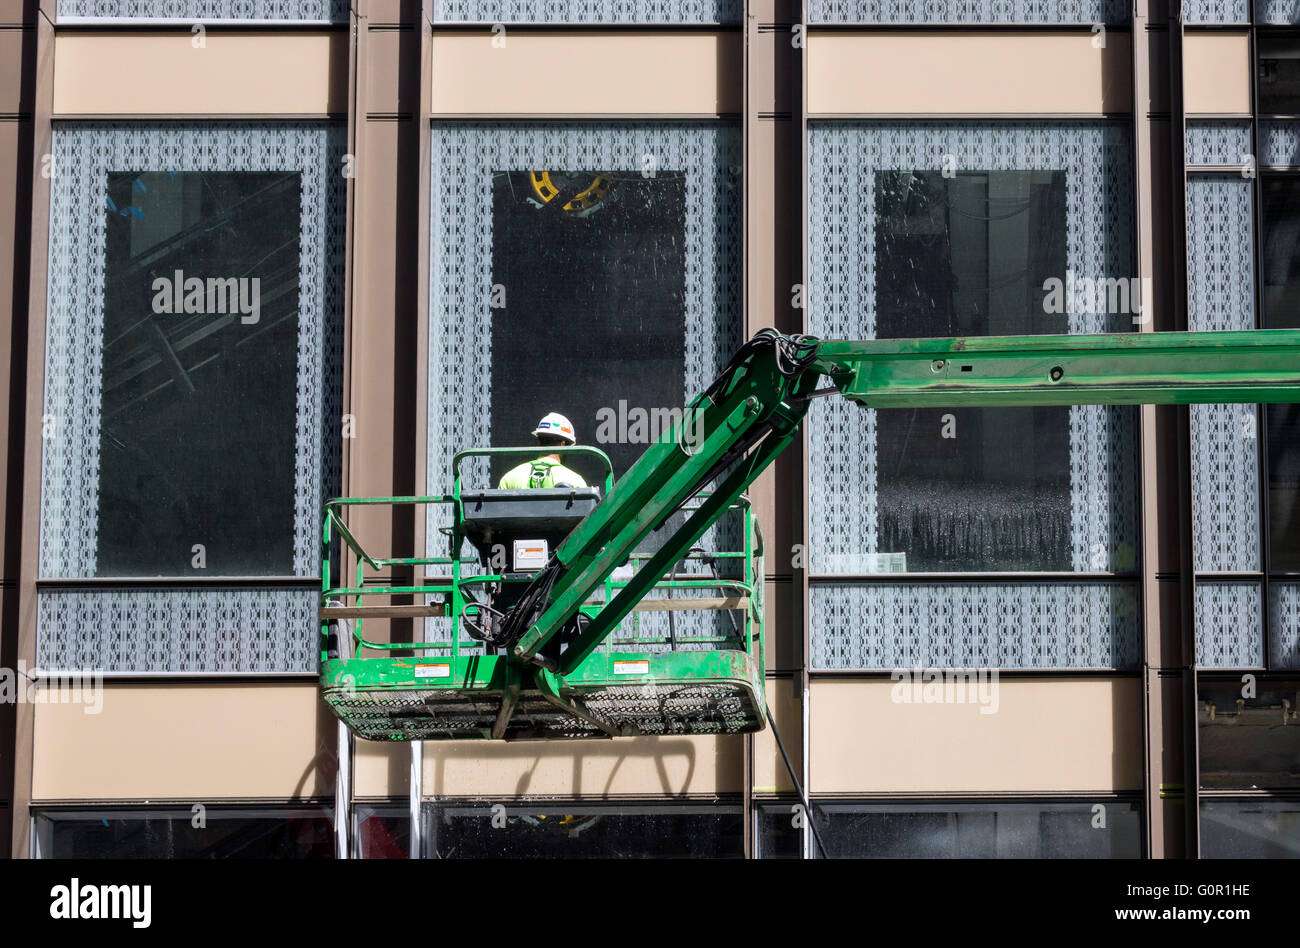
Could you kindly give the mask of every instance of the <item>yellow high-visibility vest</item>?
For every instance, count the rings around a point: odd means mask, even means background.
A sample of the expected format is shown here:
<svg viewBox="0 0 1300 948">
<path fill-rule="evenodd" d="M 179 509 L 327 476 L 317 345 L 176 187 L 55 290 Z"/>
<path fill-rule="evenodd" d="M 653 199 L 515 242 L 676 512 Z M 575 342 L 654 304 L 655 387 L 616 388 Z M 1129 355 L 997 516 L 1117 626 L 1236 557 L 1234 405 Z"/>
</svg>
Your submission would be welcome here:
<svg viewBox="0 0 1300 948">
<path fill-rule="evenodd" d="M 586 483 L 580 475 L 555 460 L 545 457 L 521 464 L 507 472 L 501 479 L 498 486 L 501 489 L 518 489 L 564 487 L 587 487 Z"/>
</svg>

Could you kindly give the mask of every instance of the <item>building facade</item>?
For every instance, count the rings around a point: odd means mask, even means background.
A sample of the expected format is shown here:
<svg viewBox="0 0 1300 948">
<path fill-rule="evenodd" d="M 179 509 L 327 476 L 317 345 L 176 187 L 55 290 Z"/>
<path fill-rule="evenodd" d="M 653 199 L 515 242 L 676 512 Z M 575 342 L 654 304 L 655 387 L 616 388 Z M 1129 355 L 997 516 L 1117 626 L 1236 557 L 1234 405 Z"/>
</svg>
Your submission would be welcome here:
<svg viewBox="0 0 1300 948">
<path fill-rule="evenodd" d="M 543 412 L 562 411 L 625 472 L 663 413 L 686 404 L 759 327 L 840 339 L 1299 327 L 1289 288 L 1300 272 L 1300 11 L 1279 0 L 763 0 L 0 0 L 0 338 L 5 338 L 1 663 L 14 686 L 1 709 L 4 825 L 13 856 L 850 856 L 1091 857 L 1288 856 L 1300 853 L 1300 532 L 1296 406 L 1094 407 L 864 411 L 830 398 L 816 405 L 800 441 L 750 492 L 764 536 L 767 693 L 777 726 L 751 736 L 388 745 L 346 740 L 317 693 L 320 508 L 328 497 L 446 494 L 453 454 L 470 446 L 522 444 Z M 437 544 L 440 520 L 388 508 L 355 516 L 358 537 L 407 557 Z M 103 674 L 86 700 L 55 700 L 60 672 Z M 393 642 L 419 640 L 410 619 L 391 619 L 377 633 Z"/>
</svg>

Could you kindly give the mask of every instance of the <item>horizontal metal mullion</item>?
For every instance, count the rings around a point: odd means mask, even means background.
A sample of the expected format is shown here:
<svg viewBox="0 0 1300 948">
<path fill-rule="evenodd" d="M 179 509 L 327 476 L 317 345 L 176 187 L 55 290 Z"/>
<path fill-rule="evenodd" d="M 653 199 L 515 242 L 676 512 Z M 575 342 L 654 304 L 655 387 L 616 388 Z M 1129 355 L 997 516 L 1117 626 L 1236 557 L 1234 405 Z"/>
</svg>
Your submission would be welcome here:
<svg viewBox="0 0 1300 948">
<path fill-rule="evenodd" d="M 320 589 L 321 577 L 267 576 L 210 576 L 196 575 L 183 577 L 92 577 L 36 579 L 37 590 L 63 588 L 110 588 L 114 587 L 135 588 L 156 586 L 179 587 L 191 587 L 195 586 L 212 587 L 236 586 L 243 587 L 276 586 Z"/>
<path fill-rule="evenodd" d="M 1061 585 L 1080 582 L 1093 583 L 1136 583 L 1140 581 L 1140 573 L 1011 572 L 963 573 L 920 573 L 912 572 L 882 573 L 828 574 L 824 573 L 810 574 L 808 582 L 818 585 L 837 585 L 887 583 L 930 585 L 947 583 L 978 584 L 1010 583 L 1048 585 Z"/>
</svg>

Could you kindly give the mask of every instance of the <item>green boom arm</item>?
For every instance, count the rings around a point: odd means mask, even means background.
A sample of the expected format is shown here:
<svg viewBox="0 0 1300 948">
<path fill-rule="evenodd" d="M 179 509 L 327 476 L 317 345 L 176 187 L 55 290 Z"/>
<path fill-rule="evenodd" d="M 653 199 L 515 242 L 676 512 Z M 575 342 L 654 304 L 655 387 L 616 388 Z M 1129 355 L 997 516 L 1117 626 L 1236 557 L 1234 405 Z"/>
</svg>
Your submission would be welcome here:
<svg viewBox="0 0 1300 948">
<path fill-rule="evenodd" d="M 851 341 L 824 341 L 763 330 L 742 348 L 720 377 L 687 408 L 680 423 L 644 453 L 591 514 L 566 538 L 507 619 L 504 629 L 516 655 L 567 675 L 586 658 L 766 467 L 791 443 L 813 397 L 837 393 L 869 408 L 1068 405 L 1073 404 L 1159 404 L 1300 402 L 1300 331 L 1280 330 L 1210 333 L 1153 333 Z M 659 550 L 589 622 L 578 611 L 647 535 L 663 526 L 674 512 L 716 478 L 717 486 L 663 542 Z M 559 634 L 563 645 L 557 662 L 539 655 L 539 650 Z M 835 387 L 817 389 L 824 375 Z"/>
</svg>

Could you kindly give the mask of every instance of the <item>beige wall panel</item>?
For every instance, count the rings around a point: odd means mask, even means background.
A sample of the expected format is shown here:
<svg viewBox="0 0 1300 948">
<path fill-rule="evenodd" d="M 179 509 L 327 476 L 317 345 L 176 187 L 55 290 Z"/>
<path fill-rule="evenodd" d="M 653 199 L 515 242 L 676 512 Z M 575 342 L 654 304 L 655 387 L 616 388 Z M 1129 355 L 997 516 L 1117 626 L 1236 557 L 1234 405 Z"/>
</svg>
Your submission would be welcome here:
<svg viewBox="0 0 1300 948">
<path fill-rule="evenodd" d="M 412 29 L 370 29 L 367 34 L 367 65 L 370 77 L 366 84 L 367 110 L 370 114 L 403 112 L 412 113 L 419 111 L 419 81 L 415 81 L 411 64 L 418 61 L 419 33 Z"/>
<path fill-rule="evenodd" d="M 54 115 L 142 114 L 257 115 L 342 113 L 347 110 L 348 38 L 347 33 L 318 31 L 285 34 L 208 31 L 205 48 L 193 48 L 189 31 L 180 32 L 120 33 L 62 33 L 55 42 Z"/>
<path fill-rule="evenodd" d="M 25 62 L 21 52 L 26 32 L 21 29 L 0 29 L 0 113 L 13 114 L 21 112 L 22 70 Z"/>
<path fill-rule="evenodd" d="M 794 669 L 801 649 L 802 628 L 795 625 L 795 609 L 798 587 L 792 581 L 783 579 L 779 581 L 767 581 L 764 586 L 765 624 L 764 634 L 766 667 L 768 671 L 789 671 Z"/>
<path fill-rule="evenodd" d="M 991 114 L 1058 113 L 1088 115 L 1131 111 L 1129 36 L 1111 31 L 1103 48 L 1093 48 L 1091 33 L 891 33 L 811 33 L 808 38 L 808 108 L 810 114 Z"/>
<path fill-rule="evenodd" d="M 802 772 L 802 738 L 801 707 L 796 683 L 793 679 L 768 680 L 766 690 L 768 705 L 776 721 L 782 743 L 797 774 Z M 753 792 L 760 794 L 795 791 L 794 787 L 770 726 L 754 735 L 753 772 Z"/>
<path fill-rule="evenodd" d="M 35 5 L 34 0 L 0 0 L 0 23 L 13 24 L 31 22 Z"/>
<path fill-rule="evenodd" d="M 1184 106 L 1187 114 L 1250 114 L 1251 106 L 1250 48 L 1248 33 L 1217 32 L 1211 33 L 1187 33 L 1184 38 Z"/>
<path fill-rule="evenodd" d="M 170 685 L 105 684 L 100 714 L 88 714 L 84 704 L 38 704 L 35 709 L 33 800 L 88 799 L 120 800 L 268 798 L 281 799 L 332 795 L 336 763 L 334 752 L 334 720 L 319 699 L 315 682 L 296 684 L 182 684 Z"/>
<path fill-rule="evenodd" d="M 737 32 L 645 33 L 628 32 L 538 33 L 508 31 L 504 48 L 493 48 L 491 33 L 485 32 L 435 34 L 433 41 L 432 111 L 442 115 L 473 114 L 715 114 L 741 111 L 741 38 Z"/>
<path fill-rule="evenodd" d="M 530 795 L 599 798 L 610 796 L 657 796 L 738 792 L 742 789 L 743 737 L 721 738 L 680 737 L 551 742 L 427 742 L 424 746 L 424 790 L 427 795 L 460 797 Z M 358 741 L 354 772 L 354 793 L 359 797 L 405 796 L 408 784 L 409 751 L 405 748 Z"/>
<path fill-rule="evenodd" d="M 1002 679 L 996 684 L 996 713 L 982 714 L 978 703 L 896 703 L 892 700 L 893 680 L 822 680 L 813 682 L 811 698 L 811 784 L 813 793 L 952 792 L 1074 792 L 1134 790 L 1141 787 L 1143 751 L 1140 682 L 1136 679 Z"/>
<path fill-rule="evenodd" d="M 419 3 L 414 0 L 369 0 L 366 10 L 366 15 L 371 25 L 394 23 L 404 20 L 408 21 L 414 19 L 418 21 L 419 13 Z"/>
</svg>

